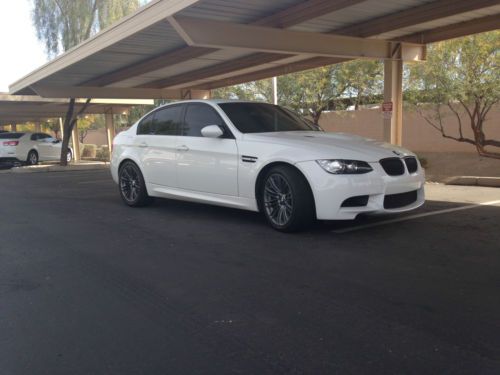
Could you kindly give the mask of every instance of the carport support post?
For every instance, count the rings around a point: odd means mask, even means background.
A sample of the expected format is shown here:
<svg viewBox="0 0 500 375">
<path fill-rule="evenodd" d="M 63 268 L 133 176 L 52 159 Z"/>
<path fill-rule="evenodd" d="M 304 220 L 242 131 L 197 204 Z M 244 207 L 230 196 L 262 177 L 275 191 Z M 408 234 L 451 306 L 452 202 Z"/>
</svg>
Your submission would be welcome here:
<svg viewBox="0 0 500 375">
<path fill-rule="evenodd" d="M 11 132 L 17 132 L 17 124 L 11 124 Z"/>
<path fill-rule="evenodd" d="M 403 94 L 402 86 L 403 74 L 403 63 L 402 59 L 394 60 L 389 59 L 384 61 L 384 103 L 392 102 L 392 114 L 390 117 L 385 112 L 383 121 L 384 127 L 383 131 L 384 141 L 397 145 L 402 145 L 402 116 Z"/>
<path fill-rule="evenodd" d="M 106 112 L 105 117 L 105 122 L 107 137 L 108 146 L 109 154 L 109 158 L 111 158 L 112 144 L 112 142 L 115 136 L 114 118 L 113 114 L 112 109 L 110 111 Z"/>
<path fill-rule="evenodd" d="M 41 132 L 41 125 L 39 121 L 35 122 L 35 132 Z"/>
<path fill-rule="evenodd" d="M 65 138 L 64 137 L 64 129 L 63 120 L 60 116 L 59 119 L 59 124 L 61 136 L 61 139 Z"/>
<path fill-rule="evenodd" d="M 74 161 L 79 162 L 80 160 L 80 146 L 79 142 L 78 125 L 78 121 L 76 121 L 74 127 L 72 131 L 72 140 L 73 148 L 74 156 L 73 154 Z"/>
</svg>

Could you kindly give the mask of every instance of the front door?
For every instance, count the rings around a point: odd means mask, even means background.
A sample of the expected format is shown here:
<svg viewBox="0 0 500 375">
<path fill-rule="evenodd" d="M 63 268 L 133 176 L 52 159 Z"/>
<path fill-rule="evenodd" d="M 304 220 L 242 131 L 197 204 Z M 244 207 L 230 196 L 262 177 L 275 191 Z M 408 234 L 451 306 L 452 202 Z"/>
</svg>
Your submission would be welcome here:
<svg viewBox="0 0 500 375">
<path fill-rule="evenodd" d="M 205 103 L 189 103 L 186 108 L 181 134 L 177 140 L 177 167 L 178 187 L 186 190 L 233 196 L 238 196 L 237 174 L 238 162 L 236 141 L 215 109 Z M 209 125 L 218 125 L 226 132 L 221 138 L 207 138 L 202 136 L 201 129 Z"/>
</svg>

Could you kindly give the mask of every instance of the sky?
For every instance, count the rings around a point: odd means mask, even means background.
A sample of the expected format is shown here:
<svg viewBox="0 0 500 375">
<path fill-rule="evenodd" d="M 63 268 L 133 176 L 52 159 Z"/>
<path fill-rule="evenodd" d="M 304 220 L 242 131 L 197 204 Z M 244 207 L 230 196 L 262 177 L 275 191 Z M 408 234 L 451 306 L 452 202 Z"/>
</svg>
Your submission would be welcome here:
<svg viewBox="0 0 500 375">
<path fill-rule="evenodd" d="M 43 43 L 39 42 L 36 36 L 36 32 L 32 24 L 31 17 L 31 2 L 28 0 L 0 0 L 0 92 L 8 92 L 8 86 L 45 63 L 47 60 Z"/>
</svg>

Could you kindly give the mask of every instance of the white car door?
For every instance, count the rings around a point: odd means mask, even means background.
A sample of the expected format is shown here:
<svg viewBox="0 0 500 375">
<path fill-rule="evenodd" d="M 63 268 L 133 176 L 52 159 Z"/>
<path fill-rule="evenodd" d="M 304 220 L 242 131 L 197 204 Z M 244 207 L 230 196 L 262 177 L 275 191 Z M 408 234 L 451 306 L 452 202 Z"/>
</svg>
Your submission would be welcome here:
<svg viewBox="0 0 500 375">
<path fill-rule="evenodd" d="M 142 120 L 138 127 L 138 131 L 135 141 L 135 146 L 137 147 L 145 180 L 148 183 L 169 187 L 177 187 L 176 170 L 176 155 L 177 133 L 183 107 L 181 104 L 164 107 L 154 112 Z"/>
<path fill-rule="evenodd" d="M 238 161 L 238 154 L 236 141 L 224 122 L 214 108 L 207 104 L 201 103 L 190 103 L 186 107 L 181 134 L 178 138 L 177 147 L 177 173 L 178 187 L 186 190 L 234 196 L 238 195 L 237 175 Z M 224 135 L 219 138 L 208 138 L 202 136 L 201 129 L 209 125 L 217 125 L 224 130 Z"/>
</svg>

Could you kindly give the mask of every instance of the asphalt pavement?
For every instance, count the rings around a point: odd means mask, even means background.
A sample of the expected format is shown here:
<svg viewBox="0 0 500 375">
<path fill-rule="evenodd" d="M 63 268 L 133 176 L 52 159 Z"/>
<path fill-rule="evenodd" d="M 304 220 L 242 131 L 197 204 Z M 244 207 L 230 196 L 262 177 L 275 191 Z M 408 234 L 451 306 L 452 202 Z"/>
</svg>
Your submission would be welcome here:
<svg viewBox="0 0 500 375">
<path fill-rule="evenodd" d="M 73 172 L 0 175 L 0 375 L 72 374 L 456 374 L 500 374 L 500 206 L 487 205 L 461 209 L 466 203 L 433 200 L 415 214 L 441 213 L 387 222 L 385 218 L 362 218 L 352 223 L 319 223 L 308 232 L 290 235 L 272 231 L 258 213 L 161 199 L 150 207 L 135 209 L 124 206 L 107 170 Z M 479 198 L 484 191 L 471 189 L 466 193 Z M 489 190 L 490 202 L 497 191 Z M 356 226 L 358 230 L 342 231 Z"/>
</svg>

